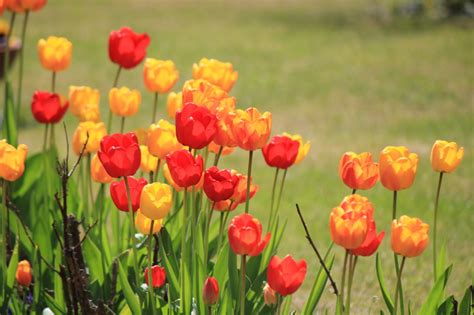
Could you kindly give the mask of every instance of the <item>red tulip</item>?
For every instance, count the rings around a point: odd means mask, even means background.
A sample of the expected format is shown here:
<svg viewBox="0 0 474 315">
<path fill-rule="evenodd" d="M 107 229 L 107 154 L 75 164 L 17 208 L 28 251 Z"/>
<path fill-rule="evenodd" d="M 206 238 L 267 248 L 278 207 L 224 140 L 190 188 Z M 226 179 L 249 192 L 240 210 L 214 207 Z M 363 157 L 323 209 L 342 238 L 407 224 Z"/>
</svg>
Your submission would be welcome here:
<svg viewBox="0 0 474 315">
<path fill-rule="evenodd" d="M 165 269 L 159 266 L 159 265 L 155 265 L 151 267 L 152 284 L 154 288 L 161 287 L 165 284 L 166 278 L 166 274 Z M 144 274 L 145 281 L 148 286 L 148 280 L 149 276 L 148 272 L 148 268 L 146 268 Z"/>
<path fill-rule="evenodd" d="M 166 156 L 166 161 L 172 178 L 177 185 L 185 188 L 196 185 L 200 180 L 202 176 L 203 168 L 203 159 L 199 154 L 195 159 L 189 151 L 185 150 L 178 150 L 171 153 Z"/>
<path fill-rule="evenodd" d="M 384 238 L 385 232 L 383 231 L 377 236 L 376 229 L 376 225 L 374 220 L 370 219 L 367 236 L 362 244 L 357 248 L 350 250 L 350 253 L 357 256 L 370 256 L 374 254 L 378 248 Z"/>
<path fill-rule="evenodd" d="M 261 238 L 262 234 L 262 226 L 258 219 L 254 218 L 251 214 L 244 213 L 233 218 L 229 226 L 228 235 L 230 245 L 235 254 L 242 255 L 257 256 L 264 250 L 270 239 L 271 233 L 267 233 L 263 239 Z"/>
<path fill-rule="evenodd" d="M 122 180 L 111 183 L 110 188 L 110 194 L 113 201 L 115 205 L 119 210 L 127 212 L 129 211 L 128 205 L 128 201 L 126 187 L 124 179 L 120 179 Z M 131 200 L 132 206 L 133 211 L 136 212 L 140 207 L 140 200 L 142 191 L 144 186 L 147 185 L 147 181 L 143 178 L 139 178 L 138 180 L 131 176 L 127 176 L 130 189 Z"/>
<path fill-rule="evenodd" d="M 205 280 L 202 293 L 203 295 L 203 300 L 206 305 L 211 305 L 215 304 L 218 300 L 219 296 L 219 287 L 216 278 L 212 277 L 209 277 Z"/>
<path fill-rule="evenodd" d="M 282 297 L 296 292 L 303 282 L 306 274 L 307 268 L 306 261 L 303 259 L 297 262 L 289 255 L 281 259 L 277 256 L 272 257 L 268 266 L 267 273 L 267 281 L 271 288 L 278 292 Z"/>
<path fill-rule="evenodd" d="M 133 176 L 140 166 L 141 160 L 141 153 L 136 135 L 133 133 L 120 134 L 118 133 L 103 137 L 100 143 L 100 148 L 98 152 L 98 156 L 108 174 L 112 177 L 118 178 L 125 176 Z"/>
<path fill-rule="evenodd" d="M 123 27 L 116 31 L 111 31 L 109 38 L 109 57 L 112 62 L 117 64 L 126 69 L 132 68 L 138 65 L 144 58 L 146 54 L 146 50 L 150 42 L 150 38 L 147 33 L 142 34 L 138 34 L 128 27 Z"/>
<path fill-rule="evenodd" d="M 299 148 L 299 142 L 292 139 L 286 136 L 274 136 L 269 143 L 265 145 L 262 149 L 262 153 L 267 164 L 272 167 L 276 167 L 282 169 L 286 169 L 293 165 L 297 157 Z"/>
<path fill-rule="evenodd" d="M 38 122 L 47 124 L 50 123 L 57 123 L 61 120 L 68 108 L 69 103 L 66 99 L 61 97 L 59 94 L 42 91 L 36 91 L 33 96 L 33 99 L 31 105 L 32 112 L 34 117 Z"/>
<path fill-rule="evenodd" d="M 204 191 L 209 199 L 215 202 L 226 200 L 230 198 L 234 193 L 235 187 L 238 181 L 238 177 L 232 174 L 230 170 L 225 169 L 220 171 L 215 165 L 204 172 L 204 183 L 203 187 Z"/>
<path fill-rule="evenodd" d="M 208 145 L 214 138 L 217 131 L 217 120 L 215 115 L 206 108 L 192 103 L 187 103 L 181 110 L 176 113 L 176 135 L 179 142 L 184 145 L 194 149 L 201 149 Z"/>
</svg>

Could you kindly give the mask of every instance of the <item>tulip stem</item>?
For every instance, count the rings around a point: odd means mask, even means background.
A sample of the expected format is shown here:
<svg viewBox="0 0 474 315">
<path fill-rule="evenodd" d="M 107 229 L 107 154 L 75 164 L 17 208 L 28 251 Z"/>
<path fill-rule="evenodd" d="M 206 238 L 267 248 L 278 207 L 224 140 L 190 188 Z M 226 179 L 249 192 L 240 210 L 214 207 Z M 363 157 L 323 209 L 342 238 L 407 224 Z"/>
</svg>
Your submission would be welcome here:
<svg viewBox="0 0 474 315">
<path fill-rule="evenodd" d="M 25 40 L 28 21 L 29 14 L 29 10 L 26 10 L 23 22 L 21 37 L 21 46 L 19 50 L 19 69 L 18 84 L 17 97 L 16 116 L 15 114 L 17 126 L 19 122 L 20 106 L 21 108 L 21 106 L 23 78 L 24 58 L 24 54 L 23 53 L 25 45 Z"/>
<path fill-rule="evenodd" d="M 156 115 L 158 104 L 158 94 L 156 91 L 154 94 L 153 111 L 152 120 L 151 124 L 154 124 L 156 120 Z"/>
<path fill-rule="evenodd" d="M 276 292 L 277 298 L 277 305 L 276 314 L 279 315 L 281 314 L 281 307 L 283 303 L 283 300 L 281 295 L 277 293 Z"/>
<path fill-rule="evenodd" d="M 208 210 L 208 214 L 207 214 L 205 231 L 204 238 L 204 263 L 206 274 L 207 274 L 208 259 L 209 255 L 208 250 L 209 244 L 209 231 L 210 225 L 214 211 L 215 202 L 213 202 L 211 208 L 206 210 Z"/>
<path fill-rule="evenodd" d="M 44 140 L 43 141 L 43 153 L 46 152 L 47 146 L 47 140 L 48 132 L 49 124 L 45 124 Z"/>
<path fill-rule="evenodd" d="M 130 225 L 130 240 L 132 247 L 132 251 L 134 267 L 135 279 L 135 284 L 137 288 L 139 283 L 138 272 L 138 267 L 136 253 L 136 248 L 134 238 L 134 214 L 132 205 L 130 188 L 127 176 L 124 176 L 124 178 L 126 189 L 129 213 Z"/>
<path fill-rule="evenodd" d="M 53 71 L 52 74 L 52 80 L 51 85 L 52 83 L 51 90 L 52 88 L 52 93 L 55 93 L 56 85 L 56 71 Z"/>
<path fill-rule="evenodd" d="M 152 310 L 152 314 L 155 314 L 155 309 L 154 290 L 152 276 L 152 253 L 153 229 L 155 220 L 151 220 L 150 229 L 148 237 L 148 276 L 148 289 L 149 293 L 150 303 Z"/>
<path fill-rule="evenodd" d="M 219 160 L 224 148 L 225 147 L 221 145 L 219 148 L 219 149 L 216 155 L 215 154 L 214 164 L 212 165 L 217 166 L 219 161 Z"/>
<path fill-rule="evenodd" d="M 159 176 L 161 163 L 161 159 L 158 159 L 156 168 L 154 174 L 154 181 L 159 181 Z"/>
<path fill-rule="evenodd" d="M 279 168 L 277 167 L 276 169 L 274 178 L 273 183 L 271 197 L 271 203 L 269 219 L 269 225 L 268 229 L 270 230 L 271 229 L 273 225 L 273 221 L 274 215 L 273 216 L 274 208 L 274 202 L 276 186 L 279 172 Z"/>
<path fill-rule="evenodd" d="M 282 195 L 287 174 L 288 170 L 289 169 L 285 169 L 283 175 L 279 192 L 278 197 L 277 206 L 276 204 L 275 212 L 274 216 L 277 217 L 280 206 Z M 276 221 L 274 219 L 273 221 L 274 225 Z M 271 228 L 273 231 L 273 226 Z"/>
<path fill-rule="evenodd" d="M 356 189 L 353 189 L 352 191 L 352 195 L 355 194 L 356 194 Z"/>
<path fill-rule="evenodd" d="M 249 211 L 250 192 L 251 175 L 252 167 L 253 152 L 251 149 L 249 152 L 248 167 L 247 178 L 246 197 L 245 213 L 248 213 Z"/>
<path fill-rule="evenodd" d="M 230 210 L 233 204 L 233 201 L 231 201 L 231 202 L 228 209 L 225 213 L 221 212 L 220 224 L 219 229 L 219 235 L 218 240 L 217 253 L 220 253 L 221 248 L 223 239 L 224 237 L 224 228 L 228 219 L 229 214 L 231 210 Z"/>
<path fill-rule="evenodd" d="M 124 133 L 125 121 L 125 116 L 121 117 L 121 127 L 120 132 L 123 133 Z"/>
<path fill-rule="evenodd" d="M 346 274 L 347 264 L 349 254 L 349 250 L 346 250 L 344 260 L 342 276 L 341 281 L 341 286 L 340 284 L 341 290 L 340 292 L 341 296 L 341 301 L 343 304 L 344 298 L 344 291 Z"/>
<path fill-rule="evenodd" d="M 13 32 L 15 21 L 16 13 L 12 11 L 11 15 L 9 27 L 10 29 L 6 37 L 6 44 L 4 58 L 3 63 L 4 61 L 4 66 L 3 71 L 5 86 L 5 91 L 7 91 L 7 86 L 9 82 L 8 75 L 9 66 L 10 48 L 9 44 L 10 42 L 11 34 L 13 34 Z"/>
<path fill-rule="evenodd" d="M 91 156 L 90 152 L 87 156 L 87 167 L 86 171 L 88 182 L 88 188 L 90 197 L 91 207 L 93 210 L 94 208 L 94 200 L 92 183 L 91 174 Z M 95 211 L 93 211 L 92 214 L 93 218 L 95 215 Z M 93 219 L 93 223 L 95 221 L 94 217 Z"/>
<path fill-rule="evenodd" d="M 240 302 L 240 313 L 241 315 L 245 315 L 245 299 L 246 279 L 246 255 L 242 255 L 241 258 L 241 273 Z"/>
<path fill-rule="evenodd" d="M 107 124 L 107 133 L 110 133 L 111 131 L 113 116 L 112 112 L 109 108 L 109 112 Z M 113 84 L 113 88 L 117 87 L 119 78 L 121 71 L 122 67 L 120 66 L 118 66 L 118 67 Z"/>
<path fill-rule="evenodd" d="M 349 268 L 348 285 L 348 292 L 346 300 L 346 307 L 345 312 L 344 314 L 348 315 L 350 314 L 351 300 L 351 291 L 353 280 L 355 269 L 356 264 L 357 260 L 357 256 L 351 255 L 350 256 Z"/>
<path fill-rule="evenodd" d="M 393 198 L 392 215 L 392 220 L 395 220 L 396 219 L 397 205 L 397 191 L 393 191 Z"/>
<path fill-rule="evenodd" d="M 1 273 L 2 277 L 1 282 L 1 290 L 0 292 L 2 296 L 4 296 L 6 283 L 7 265 L 7 224 L 7 213 L 8 211 L 6 203 L 7 199 L 7 181 L 2 178 L 2 211 L 0 215 L 1 234 L 0 239 L 0 245 Z"/>
<path fill-rule="evenodd" d="M 49 146 L 51 148 L 55 148 L 55 136 L 54 125 L 55 124 L 51 123 L 50 135 L 50 139 Z"/>
<path fill-rule="evenodd" d="M 440 172 L 440 174 L 437 189 L 434 211 L 434 220 L 433 241 L 433 264 L 434 280 L 436 283 L 437 277 L 437 217 L 439 201 L 440 191 L 444 172 Z"/>
<path fill-rule="evenodd" d="M 181 282 L 180 293 L 180 313 L 186 312 L 185 282 L 185 266 L 186 248 L 186 244 L 187 216 L 188 218 L 187 209 L 187 187 L 184 188 L 183 205 L 183 217 L 181 233 L 181 253 L 180 278 Z"/>
<path fill-rule="evenodd" d="M 403 257 L 401 263 L 399 272 L 397 274 L 397 283 L 395 295 L 394 315 L 397 315 L 398 307 L 398 302 L 399 290 L 400 292 L 400 299 L 403 299 L 403 292 L 401 289 L 401 279 L 404 266 L 406 257 Z"/>
</svg>

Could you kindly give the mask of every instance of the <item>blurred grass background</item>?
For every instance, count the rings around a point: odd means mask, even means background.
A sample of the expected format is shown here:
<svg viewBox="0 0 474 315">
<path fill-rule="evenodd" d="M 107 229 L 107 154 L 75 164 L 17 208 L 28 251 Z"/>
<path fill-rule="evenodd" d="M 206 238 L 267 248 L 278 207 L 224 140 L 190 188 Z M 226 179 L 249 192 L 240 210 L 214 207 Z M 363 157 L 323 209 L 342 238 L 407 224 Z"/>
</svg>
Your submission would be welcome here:
<svg viewBox="0 0 474 315">
<path fill-rule="evenodd" d="M 288 221 L 279 254 L 308 259 L 308 276 L 301 290 L 294 295 L 293 302 L 297 309 L 304 303 L 319 265 L 306 241 L 294 208 L 295 201 L 300 204 L 316 243 L 323 252 L 329 244 L 328 218 L 330 210 L 350 191 L 338 178 L 338 160 L 344 151 L 371 151 L 376 158 L 385 145 L 404 145 L 420 156 L 418 175 L 412 188 L 399 193 L 398 214 L 417 216 L 431 224 L 437 176 L 431 169 L 429 159 L 430 149 L 436 138 L 454 141 L 465 147 L 464 161 L 456 172 L 445 177 L 441 193 L 439 229 L 440 240 L 448 245 L 448 263 L 455 263 L 447 292 L 459 298 L 472 280 L 474 273 L 473 243 L 474 209 L 472 194 L 474 169 L 473 144 L 474 22 L 468 19 L 438 20 L 423 18 L 392 18 L 385 16 L 381 2 L 365 0 L 347 1 L 219 1 L 83 0 L 79 1 L 51 0 L 43 11 L 32 14 L 26 44 L 24 99 L 20 140 L 34 151 L 41 149 L 43 129 L 32 118 L 29 102 L 35 89 L 50 89 L 50 74 L 42 69 L 36 55 L 37 39 L 53 35 L 65 36 L 74 43 L 73 60 L 69 70 L 57 74 L 58 91 L 67 94 L 69 85 L 88 85 L 101 89 L 102 118 L 107 118 L 108 102 L 107 97 L 116 69 L 108 60 L 107 50 L 108 34 L 112 30 L 128 24 L 138 32 L 148 32 L 152 39 L 148 52 L 151 57 L 174 60 L 182 74 L 174 90 L 179 90 L 183 82 L 191 77 L 191 65 L 203 56 L 232 62 L 239 73 L 239 79 L 232 92 L 241 107 L 255 106 L 273 113 L 274 124 L 273 135 L 281 132 L 300 133 L 313 144 L 310 153 L 304 163 L 289 169 L 280 215 Z M 374 313 L 385 307 L 375 278 L 375 257 L 359 259 L 353 290 L 353 313 L 358 314 Z M 388 232 L 380 250 L 389 287 L 394 291 L 395 279 L 390 243 L 391 193 L 378 184 L 374 189 L 364 192 L 374 203 L 378 228 Z M 423 302 L 432 284 L 431 246 L 421 257 L 407 260 L 404 276 L 406 295 L 415 309 Z M 251 213 L 266 223 L 273 175 L 258 152 L 254 179 L 262 188 L 251 204 Z M 140 89 L 144 95 L 140 114 L 127 122 L 126 129 L 147 126 L 152 109 L 152 96 L 144 90 L 141 65 L 134 70 L 122 72 L 119 84 Z M 246 172 L 246 154 L 240 152 L 223 160 L 224 164 Z M 335 300 L 328 288 L 320 304 L 320 309 L 332 309 Z M 338 281 L 343 258 L 343 250 L 335 247 L 336 261 L 335 274 Z M 66 117 L 69 135 L 73 133 L 77 122 L 69 113 Z M 167 119 L 163 96 L 160 100 L 160 116 Z M 58 142 L 62 141 L 62 132 L 56 129 Z M 19 21 L 14 32 L 19 33 Z"/>
</svg>

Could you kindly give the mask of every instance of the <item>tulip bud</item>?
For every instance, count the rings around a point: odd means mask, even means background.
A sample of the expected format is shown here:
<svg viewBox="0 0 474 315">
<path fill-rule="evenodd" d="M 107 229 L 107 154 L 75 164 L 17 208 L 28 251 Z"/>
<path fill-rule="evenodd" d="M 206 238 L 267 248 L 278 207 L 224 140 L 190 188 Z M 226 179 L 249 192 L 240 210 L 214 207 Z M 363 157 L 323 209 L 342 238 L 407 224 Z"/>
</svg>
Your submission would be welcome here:
<svg viewBox="0 0 474 315">
<path fill-rule="evenodd" d="M 434 144 L 432 148 L 431 155 L 431 164 L 434 171 L 441 172 L 452 173 L 458 166 L 463 158 L 464 152 L 463 146 L 458 149 L 457 143 L 453 142 L 449 142 L 441 140 L 437 140 Z"/>
<path fill-rule="evenodd" d="M 141 209 L 138 209 L 136 213 L 135 220 L 135 226 L 137 230 L 141 233 L 145 235 L 149 235 L 150 233 L 151 224 L 153 221 L 153 227 L 152 234 L 156 234 L 157 233 L 161 230 L 163 220 L 162 219 L 158 220 L 152 220 L 147 217 L 142 213 Z"/>
<path fill-rule="evenodd" d="M 138 34 L 128 27 L 123 27 L 116 31 L 112 31 L 109 36 L 109 57 L 112 62 L 117 64 L 121 67 L 127 69 L 135 68 L 144 58 L 146 54 L 146 50 L 150 42 L 150 38 L 147 33 L 142 34 Z"/>
<path fill-rule="evenodd" d="M 159 60 L 151 58 L 147 58 L 145 61 L 143 75 L 146 88 L 151 92 L 162 94 L 168 93 L 177 81 L 179 77 L 179 73 L 173 61 L 169 60 Z"/>
<path fill-rule="evenodd" d="M 219 298 L 219 288 L 218 283 L 216 278 L 212 277 L 209 277 L 205 280 L 202 293 L 203 297 L 203 300 L 206 305 L 212 305 L 216 304 Z"/>
<path fill-rule="evenodd" d="M 141 154 L 136 135 L 134 133 L 118 134 L 119 133 L 108 136 L 104 136 L 100 143 L 100 149 L 98 152 L 98 156 L 107 172 L 111 176 L 115 178 L 126 176 L 133 176 L 141 165 Z"/>
<path fill-rule="evenodd" d="M 178 111 L 176 114 L 176 136 L 179 142 L 184 145 L 194 149 L 201 149 L 208 145 L 214 139 L 217 129 L 216 125 L 217 121 L 216 116 L 204 107 L 197 106 L 196 104 L 190 103 L 186 103 L 182 110 Z"/>
<path fill-rule="evenodd" d="M 293 165 L 295 161 L 298 154 L 299 142 L 295 141 L 288 137 L 284 136 L 274 136 L 269 143 L 265 145 L 262 149 L 262 154 L 267 164 L 271 167 L 276 167 L 282 169 L 286 169 Z"/>
<path fill-rule="evenodd" d="M 216 114 L 216 110 L 220 105 L 222 100 L 228 98 L 228 94 L 223 90 L 219 87 L 205 80 L 199 79 L 197 80 L 189 80 L 184 83 L 182 91 L 182 102 L 185 106 L 188 103 L 192 103 L 199 106 L 208 109 L 212 113 Z"/>
<path fill-rule="evenodd" d="M 238 177 L 234 175 L 228 170 L 220 170 L 215 166 L 214 166 L 205 171 L 204 178 L 204 185 L 203 187 L 207 197 L 212 201 L 215 202 L 226 200 L 230 198 L 233 194 L 238 180 Z"/>
<path fill-rule="evenodd" d="M 357 154 L 353 152 L 346 152 L 341 158 L 339 165 L 339 176 L 350 189 L 363 190 L 372 188 L 378 180 L 379 176 L 379 171 L 378 164 L 373 162 L 372 155 L 368 152 L 364 152 L 360 154 Z"/>
<path fill-rule="evenodd" d="M 155 124 L 153 124 L 149 127 L 147 135 L 147 144 L 149 152 L 154 156 L 160 159 L 165 159 L 166 155 L 175 151 L 180 150 L 184 148 L 182 144 L 178 142 L 176 135 L 176 129 L 174 125 L 165 120 L 161 119 Z"/>
<path fill-rule="evenodd" d="M 82 121 L 92 121 L 96 122 L 100 121 L 100 112 L 99 108 L 100 100 L 100 94 L 98 90 L 85 86 L 69 86 L 69 96 L 70 106 L 72 114 L 78 117 Z"/>
<path fill-rule="evenodd" d="M 171 153 L 166 156 L 166 161 L 169 168 L 170 174 L 174 182 L 179 186 L 185 188 L 196 185 L 200 180 L 202 176 L 203 168 L 203 159 L 199 154 L 195 159 L 189 151 L 185 150 L 179 150 Z"/>
<path fill-rule="evenodd" d="M 26 260 L 21 260 L 18 264 L 16 272 L 16 280 L 20 286 L 28 287 L 31 284 L 32 280 L 32 271 L 30 263 Z"/>
<path fill-rule="evenodd" d="M 271 305 L 276 305 L 277 303 L 277 297 L 275 291 L 270 287 L 268 283 L 266 283 L 263 289 L 263 293 L 264 301 L 265 304 L 270 306 Z"/>
<path fill-rule="evenodd" d="M 255 218 L 250 214 L 244 213 L 233 218 L 228 229 L 228 236 L 230 245 L 235 254 L 240 255 L 257 256 L 262 252 L 269 242 L 271 234 L 268 232 L 262 240 L 262 226 L 259 220 Z"/>
<path fill-rule="evenodd" d="M 36 91 L 33 96 L 31 107 L 34 118 L 40 123 L 50 124 L 51 123 L 58 123 L 62 118 L 66 112 L 69 104 L 66 98 L 58 94 L 42 91 Z"/>
<path fill-rule="evenodd" d="M 46 5 L 47 0 L 1 0 L 0 3 L 0 13 L 4 12 L 3 11 L 3 7 L 7 8 L 11 11 L 16 13 L 19 14 L 23 13 L 27 11 L 37 11 L 39 10 Z"/>
<path fill-rule="evenodd" d="M 294 163 L 295 164 L 299 164 L 307 155 L 311 146 L 311 144 L 309 141 L 303 142 L 303 140 L 302 136 L 298 134 L 292 135 L 285 132 L 284 131 L 283 135 L 288 137 L 298 142 L 299 144 L 298 154 Z"/>
<path fill-rule="evenodd" d="M 161 287 L 165 284 L 166 278 L 166 274 L 165 269 L 157 265 L 155 265 L 151 267 L 151 271 L 152 285 L 154 288 Z M 146 284 L 149 285 L 149 277 L 148 268 L 146 268 L 144 274 Z"/>
<path fill-rule="evenodd" d="M 295 293 L 303 282 L 307 271 L 307 265 L 305 260 L 303 259 L 298 262 L 293 259 L 290 255 L 288 255 L 282 259 L 277 256 L 273 256 L 270 261 L 267 270 L 267 281 L 270 287 L 282 296 L 286 296 Z"/>
<path fill-rule="evenodd" d="M 380 179 L 383 186 L 392 191 L 397 191 L 409 188 L 413 183 L 416 174 L 418 162 L 418 155 L 414 153 L 410 153 L 406 147 L 401 146 L 401 147 L 388 146 L 381 152 L 379 165 Z"/>
<path fill-rule="evenodd" d="M 212 59 L 202 58 L 198 64 L 193 64 L 192 70 L 193 78 L 196 79 L 203 79 L 208 81 L 212 84 L 216 85 L 220 87 L 224 90 L 228 92 L 231 90 L 238 78 L 238 72 L 233 70 L 233 64 L 226 62 L 222 62 L 218 60 Z"/>
<path fill-rule="evenodd" d="M 126 87 L 122 87 L 120 88 L 112 88 L 109 92 L 109 105 L 110 109 L 115 115 L 123 117 L 129 117 L 134 115 L 138 112 L 141 102 L 141 93 L 137 90 L 132 90 Z"/>
<path fill-rule="evenodd" d="M 126 187 L 124 179 L 120 179 L 122 180 L 111 183 L 110 188 L 110 193 L 112 200 L 117 208 L 121 211 L 127 212 L 129 211 L 128 200 L 128 196 Z M 140 207 L 140 201 L 143 188 L 147 185 L 147 181 L 143 178 L 136 179 L 132 176 L 128 176 L 128 182 L 130 190 L 130 194 L 132 209 L 135 213 Z"/>
<path fill-rule="evenodd" d="M 6 142 L 5 138 L 0 141 L 0 178 L 9 181 L 15 181 L 23 175 L 25 167 L 25 162 L 28 151 L 28 147 L 22 143 L 16 148 Z"/>
<path fill-rule="evenodd" d="M 270 112 L 260 113 L 256 108 L 250 107 L 246 111 L 240 110 L 236 110 L 236 116 L 233 121 L 232 128 L 233 135 L 238 146 L 244 150 L 251 151 L 263 148 L 267 142 L 270 135 L 272 124 L 272 117 Z"/>
<path fill-rule="evenodd" d="M 37 46 L 38 50 L 39 58 L 43 67 L 48 70 L 55 72 L 65 70 L 69 66 L 71 58 L 72 52 L 72 43 L 65 38 L 61 37 L 50 36 L 46 39 L 40 39 Z"/>
<path fill-rule="evenodd" d="M 172 205 L 172 191 L 170 186 L 166 184 L 157 182 L 146 185 L 143 189 L 141 195 L 140 203 L 140 207 L 143 214 L 147 217 L 154 220 L 165 218 L 169 211 Z"/>
<path fill-rule="evenodd" d="M 412 218 L 404 215 L 398 220 L 393 220 L 392 224 L 391 243 L 392 250 L 397 254 L 406 257 L 415 257 L 420 255 L 424 251 L 428 244 L 429 234 L 429 225 L 417 218 Z"/>
</svg>

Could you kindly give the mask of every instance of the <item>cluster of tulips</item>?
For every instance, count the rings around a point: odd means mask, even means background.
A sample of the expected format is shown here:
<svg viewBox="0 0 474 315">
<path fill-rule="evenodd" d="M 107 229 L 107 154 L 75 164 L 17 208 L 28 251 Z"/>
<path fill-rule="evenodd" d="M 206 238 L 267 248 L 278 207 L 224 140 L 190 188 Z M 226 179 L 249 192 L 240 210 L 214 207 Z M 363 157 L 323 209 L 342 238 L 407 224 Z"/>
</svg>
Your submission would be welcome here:
<svg viewBox="0 0 474 315">
<path fill-rule="evenodd" d="M 52 73 L 51 91 L 35 91 L 31 103 L 31 111 L 37 122 L 45 125 L 42 155 L 46 156 L 45 168 L 53 169 L 56 150 L 54 126 L 60 122 L 69 107 L 79 123 L 72 137 L 72 148 L 79 158 L 80 170 L 73 187 L 81 205 L 70 211 L 90 226 L 85 233 L 84 251 L 90 275 L 97 281 L 101 299 L 110 299 L 109 312 L 189 314 L 238 313 L 243 314 L 288 312 L 291 306 L 291 295 L 299 289 L 307 273 L 306 259 L 296 260 L 290 255 L 280 258 L 276 253 L 284 228 L 278 215 L 288 169 L 305 158 L 311 146 L 300 135 L 282 134 L 271 137 L 272 117 L 270 112 L 261 113 L 257 108 L 238 109 L 230 92 L 239 75 L 230 63 L 204 58 L 192 68 L 193 78 L 185 82 L 180 92 L 171 92 L 180 77 L 173 61 L 146 58 L 150 37 L 146 34 L 137 34 L 129 27 L 122 27 L 109 35 L 109 59 L 118 69 L 108 96 L 109 106 L 107 125 L 101 119 L 99 90 L 85 86 L 70 86 L 68 98 L 56 91 L 56 75 L 68 68 L 72 58 L 72 43 L 65 38 L 52 36 L 39 40 L 37 47 L 41 66 Z M 379 163 L 374 162 L 371 154 L 347 152 L 340 158 L 339 176 L 352 191 L 329 215 L 331 241 L 345 249 L 341 281 L 338 287 L 330 273 L 329 251 L 323 260 L 315 247 L 321 266 L 303 313 L 313 313 L 327 281 L 331 282 L 337 298 L 336 314 L 350 314 L 352 284 L 358 258 L 374 255 L 384 237 L 384 231 L 377 234 L 373 204 L 358 192 L 372 188 L 380 179 L 382 185 L 393 192 L 393 207 L 391 239 L 397 283 L 393 300 L 380 280 L 380 285 L 390 314 L 404 313 L 402 278 L 405 259 L 420 255 L 428 245 L 428 225 L 421 220 L 404 215 L 397 219 L 397 192 L 409 188 L 415 179 L 419 157 L 404 147 L 387 146 L 381 153 Z M 15 305 L 7 297 L 8 270 L 12 264 L 8 234 L 20 234 L 20 230 L 9 229 L 8 213 L 17 187 L 12 184 L 24 175 L 27 145 L 17 145 L 7 125 L 6 139 L 0 141 L 0 176 L 3 182 L 2 239 L 2 310 L 14 309 Z M 276 169 L 268 211 L 255 211 L 259 216 L 268 212 L 268 226 L 266 234 L 259 219 L 250 214 L 250 201 L 260 189 L 253 181 L 252 168 L 255 151 L 260 151 L 267 165 Z M 125 119 L 138 113 L 143 99 L 139 90 L 119 86 L 121 71 L 137 68 L 144 59 L 143 81 L 147 91 L 154 94 L 150 127 L 125 132 Z M 443 174 L 454 171 L 462 159 L 463 151 L 455 142 L 435 141 L 431 156 L 432 168 L 440 174 L 434 214 L 434 281 L 438 281 L 436 230 L 438 201 Z M 80 302 L 56 292 L 52 294 L 34 291 L 35 306 L 46 304 L 48 311 L 74 313 Z M 16 278 L 24 302 L 35 275 L 36 282 L 45 281 L 40 288 L 49 284 L 26 259 L 17 263 Z M 231 154 L 237 147 L 249 153 L 247 172 L 218 167 L 221 157 Z M 14 15 L 40 9 L 46 0 L 0 1 L 0 9 L 4 4 Z M 167 95 L 166 110 L 173 123 L 164 119 L 157 120 L 160 95 Z M 105 291 L 115 287 L 118 276 L 125 301 L 120 303 Z M 120 117 L 120 132 L 112 133 L 114 116 Z M 68 283 L 53 282 L 55 290 L 62 288 L 68 296 Z M 59 267 L 63 258 L 59 254 L 50 264 Z M 121 217 L 118 211 L 109 208 L 109 200 L 126 216 Z M 119 239 L 127 231 L 128 239 Z M 95 254 L 102 257 L 91 262 Z M 52 213 L 53 227 L 57 221 Z"/>
</svg>

